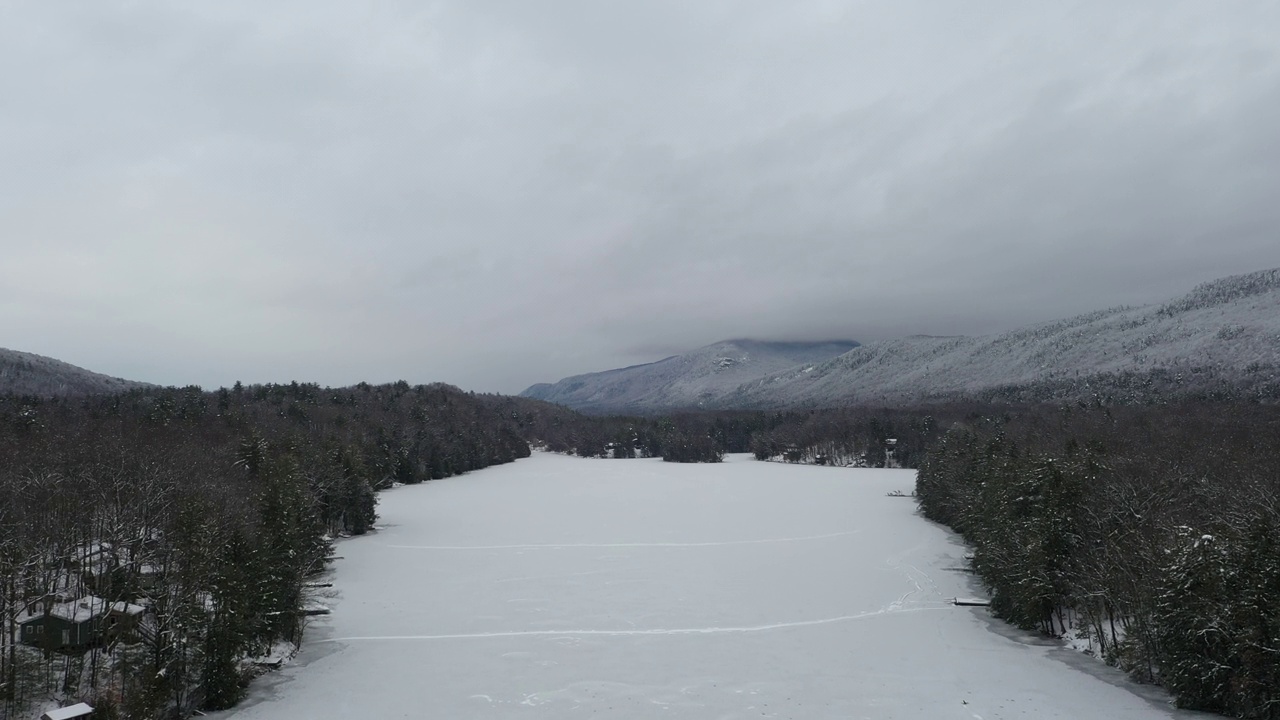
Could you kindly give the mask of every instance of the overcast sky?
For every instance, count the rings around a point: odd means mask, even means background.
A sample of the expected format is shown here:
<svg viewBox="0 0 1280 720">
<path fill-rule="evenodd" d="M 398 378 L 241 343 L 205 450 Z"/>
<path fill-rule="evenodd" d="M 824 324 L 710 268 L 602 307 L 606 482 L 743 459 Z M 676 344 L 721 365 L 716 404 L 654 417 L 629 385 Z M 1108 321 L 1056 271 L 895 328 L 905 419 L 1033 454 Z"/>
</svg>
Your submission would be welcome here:
<svg viewBox="0 0 1280 720">
<path fill-rule="evenodd" d="M 447 381 L 467 389 L 512 392 L 538 381 L 650 360 L 726 338 L 872 340 L 903 335 L 986 333 L 1119 304 L 1156 303 L 1220 276 L 1280 265 L 1280 2 L 864 2 L 820 0 L 333 2 L 326 0 L 228 2 L 7 0 L 0 10 L 0 344 L 132 379 L 213 388 L 241 381 Z"/>
</svg>

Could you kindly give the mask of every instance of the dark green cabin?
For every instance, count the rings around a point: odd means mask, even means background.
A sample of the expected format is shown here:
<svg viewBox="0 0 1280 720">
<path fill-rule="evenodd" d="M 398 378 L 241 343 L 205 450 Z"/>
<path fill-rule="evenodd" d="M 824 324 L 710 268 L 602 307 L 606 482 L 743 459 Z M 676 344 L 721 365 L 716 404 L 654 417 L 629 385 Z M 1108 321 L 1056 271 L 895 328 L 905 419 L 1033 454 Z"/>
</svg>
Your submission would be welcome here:
<svg viewBox="0 0 1280 720">
<path fill-rule="evenodd" d="M 46 608 L 38 607 L 18 618 L 20 629 L 20 641 L 24 644 L 50 650 L 76 651 L 86 649 L 100 641 L 102 624 L 109 606 L 102 598 L 88 597 L 75 601 L 52 604 Z"/>
</svg>

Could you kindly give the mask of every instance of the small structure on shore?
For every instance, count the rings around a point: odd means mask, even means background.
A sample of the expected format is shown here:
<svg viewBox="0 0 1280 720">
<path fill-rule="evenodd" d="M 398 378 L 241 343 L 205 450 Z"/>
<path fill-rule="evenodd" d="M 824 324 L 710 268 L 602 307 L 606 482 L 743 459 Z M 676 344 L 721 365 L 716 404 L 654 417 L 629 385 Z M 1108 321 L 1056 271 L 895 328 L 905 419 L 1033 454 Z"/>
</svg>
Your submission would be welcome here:
<svg viewBox="0 0 1280 720">
<path fill-rule="evenodd" d="M 148 609 L 143 606 L 122 601 L 113 603 L 108 607 L 100 628 L 101 640 L 108 646 L 120 641 L 127 644 L 139 642 L 138 630 L 140 621 Z"/>
<path fill-rule="evenodd" d="M 94 708 L 86 703 L 77 703 L 77 704 L 48 711 L 40 716 L 40 720 L 88 720 L 92 718 Z"/>
</svg>

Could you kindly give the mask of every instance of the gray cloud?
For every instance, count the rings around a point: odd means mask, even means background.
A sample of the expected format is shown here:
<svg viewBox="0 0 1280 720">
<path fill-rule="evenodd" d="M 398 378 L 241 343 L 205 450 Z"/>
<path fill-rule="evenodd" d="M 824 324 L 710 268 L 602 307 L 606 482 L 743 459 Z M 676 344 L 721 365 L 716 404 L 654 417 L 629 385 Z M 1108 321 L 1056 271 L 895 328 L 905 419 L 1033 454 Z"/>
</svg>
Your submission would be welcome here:
<svg viewBox="0 0 1280 720">
<path fill-rule="evenodd" d="M 396 2 L 46 3 L 18 1 L 0 13 L 0 250 L 0 345 L 47 354 L 111 374 L 172 384 L 309 379 L 327 383 L 442 380 L 478 390 L 517 391 L 532 382 L 642 361 L 728 337 L 790 339 L 988 332 L 1117 304 L 1155 302 L 1221 275 L 1280 265 L 1280 7 L 1273 3 L 1163 2 L 1158 9 L 1113 3 L 737 2 Z"/>
</svg>

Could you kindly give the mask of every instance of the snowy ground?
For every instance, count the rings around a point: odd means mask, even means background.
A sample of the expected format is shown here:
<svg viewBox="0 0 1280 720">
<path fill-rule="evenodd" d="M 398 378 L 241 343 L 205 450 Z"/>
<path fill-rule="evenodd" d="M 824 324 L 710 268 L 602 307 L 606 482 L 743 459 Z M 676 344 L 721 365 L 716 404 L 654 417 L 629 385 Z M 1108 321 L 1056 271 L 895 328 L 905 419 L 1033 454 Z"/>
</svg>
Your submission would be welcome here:
<svg viewBox="0 0 1280 720">
<path fill-rule="evenodd" d="M 1073 652 L 1011 632 L 989 619 L 985 608 L 955 608 L 950 598 L 980 594 L 960 568 L 964 550 L 946 531 L 916 516 L 914 500 L 885 496 L 891 490 L 911 491 L 914 472 L 782 465 L 733 456 L 724 465 L 675 465 L 653 460 L 588 460 L 539 453 L 515 464 L 382 494 L 380 532 L 340 544 L 330 616 L 316 619 L 296 664 L 256 682 L 249 701 L 223 718 L 641 718 L 831 718 L 835 719 L 1158 718 L 1192 716 L 1171 710 L 1160 696 L 1144 697 L 1117 673 Z"/>
</svg>

